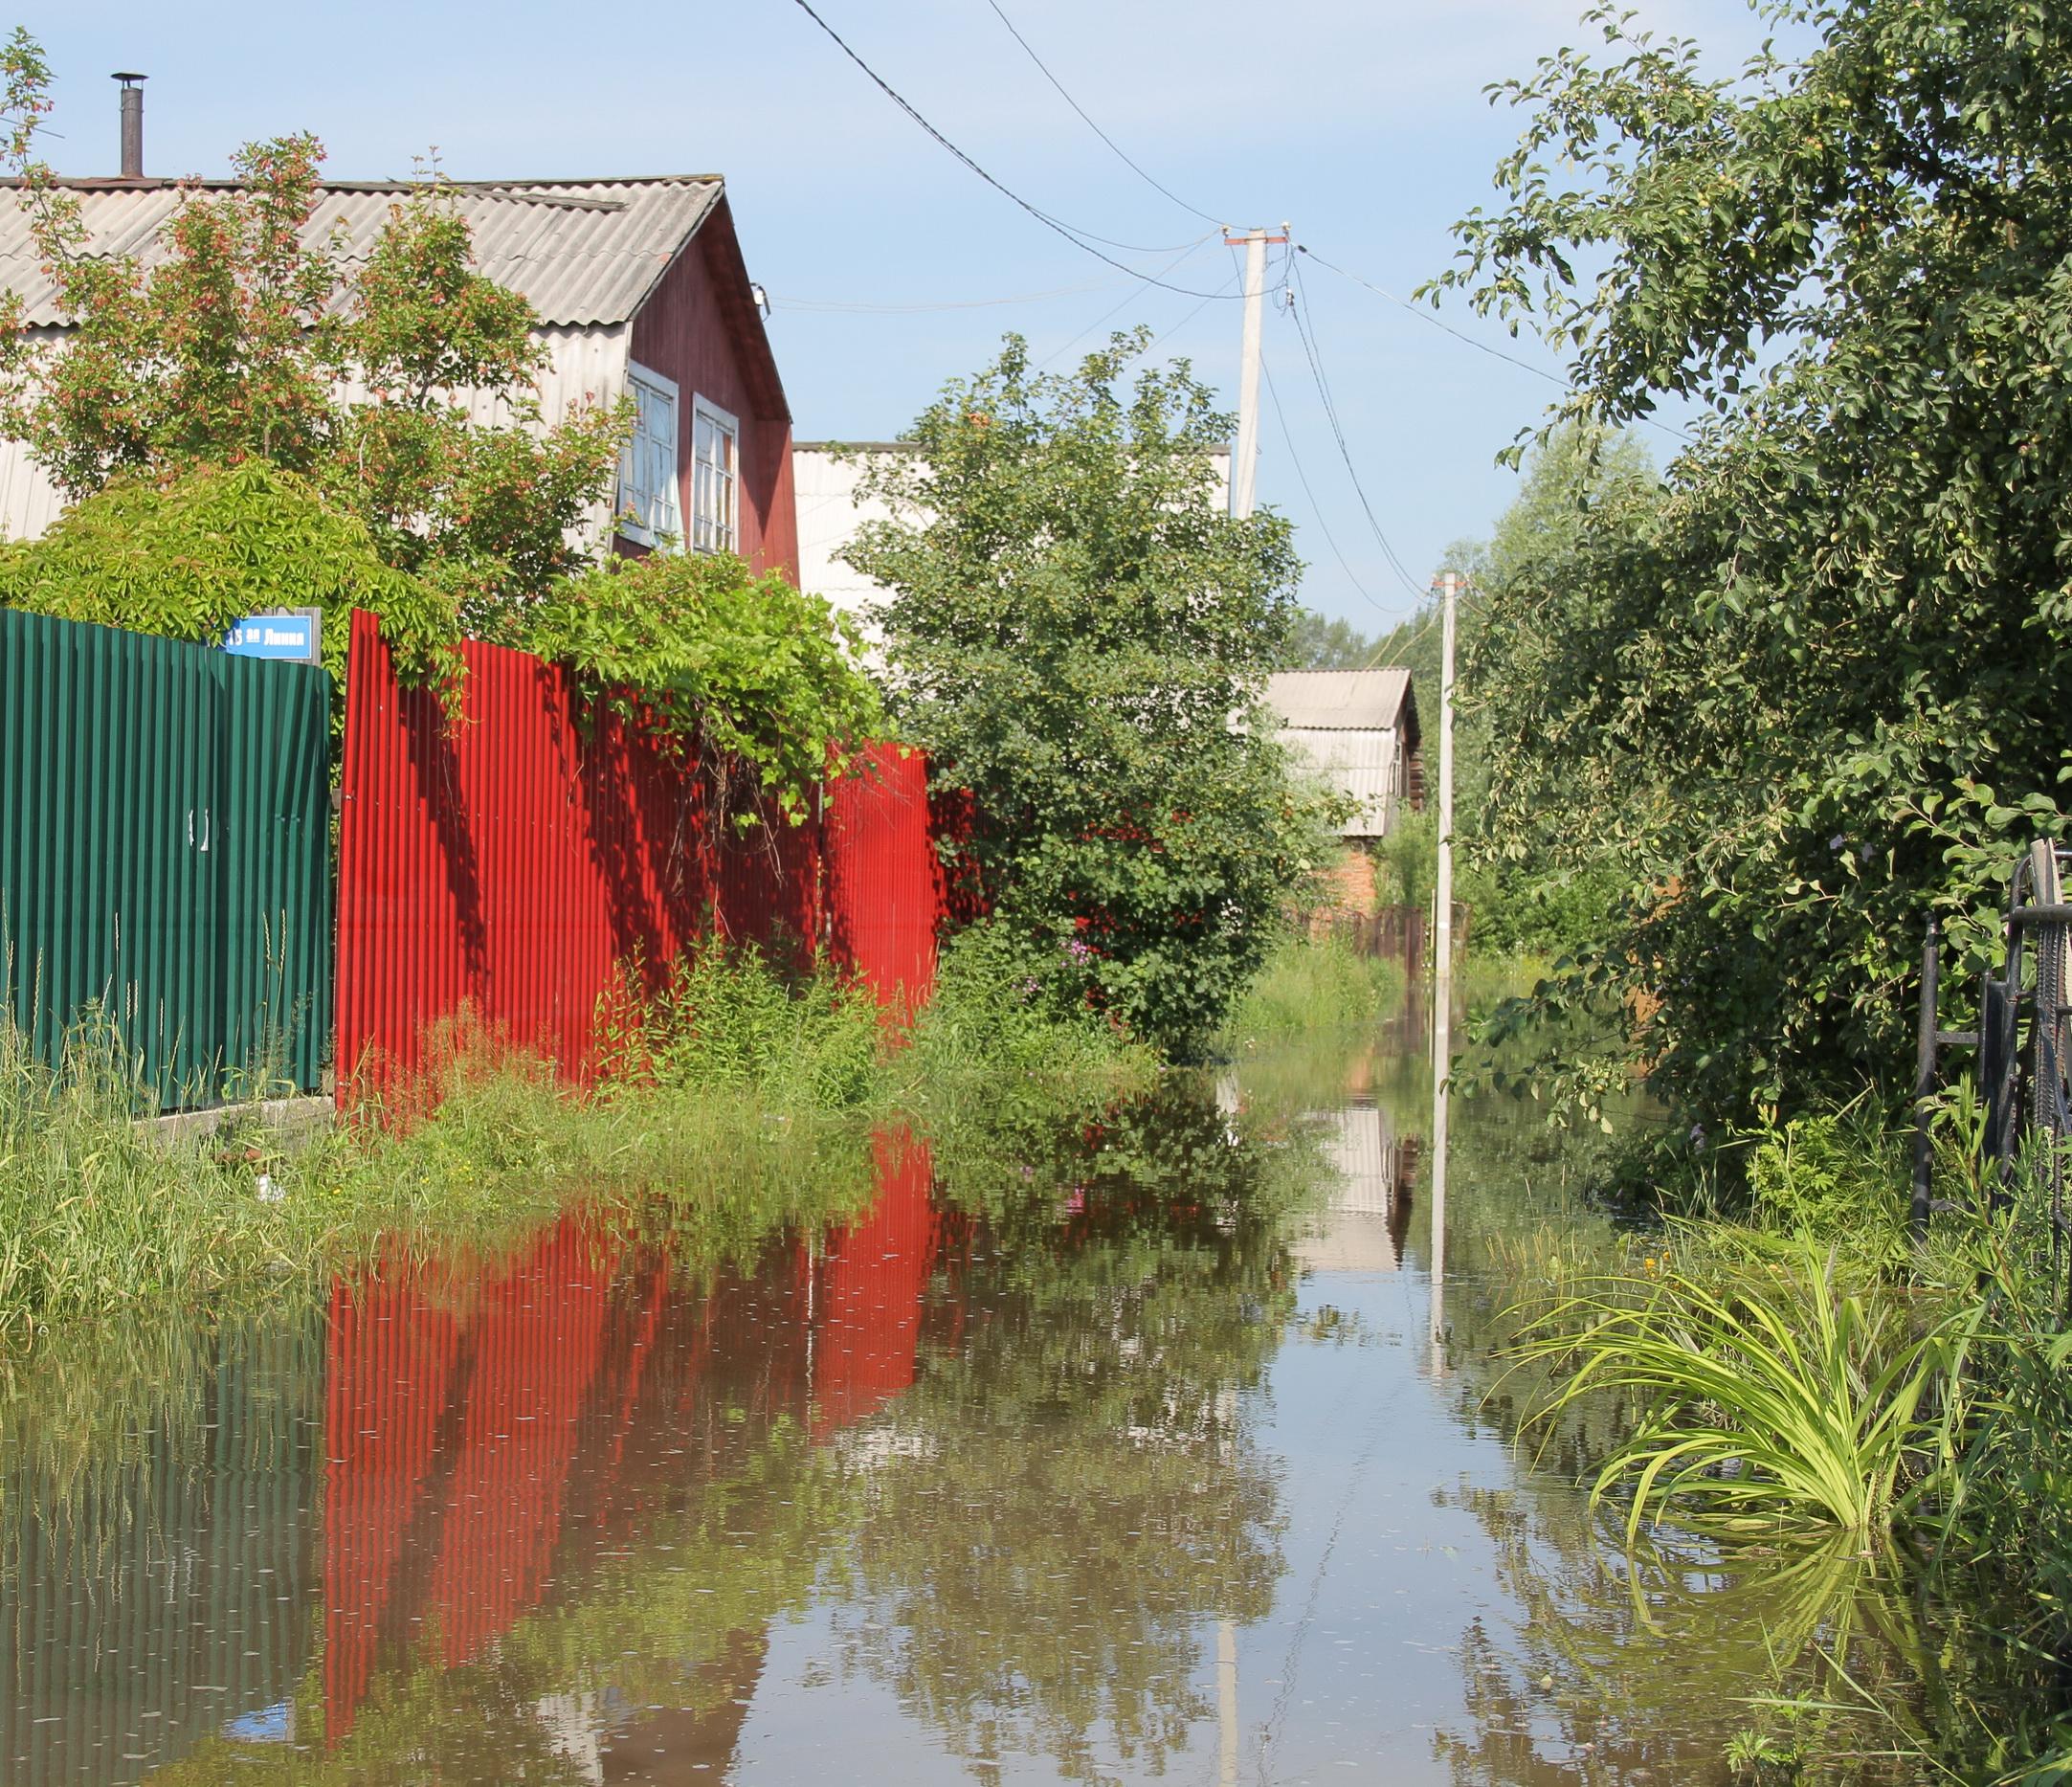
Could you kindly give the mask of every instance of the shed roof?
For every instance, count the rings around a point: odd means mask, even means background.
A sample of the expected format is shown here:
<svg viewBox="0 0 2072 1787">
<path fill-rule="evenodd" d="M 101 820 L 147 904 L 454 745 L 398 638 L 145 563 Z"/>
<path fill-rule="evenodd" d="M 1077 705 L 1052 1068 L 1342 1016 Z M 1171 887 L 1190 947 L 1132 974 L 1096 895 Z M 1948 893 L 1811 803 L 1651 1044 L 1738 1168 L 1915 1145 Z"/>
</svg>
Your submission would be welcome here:
<svg viewBox="0 0 2072 1787">
<path fill-rule="evenodd" d="M 476 262 L 482 275 L 526 297 L 544 325 L 586 326 L 627 323 L 724 195 L 724 181 L 717 175 L 674 175 L 598 180 L 451 182 L 445 185 L 471 227 Z M 165 257 L 162 232 L 179 208 L 183 190 L 235 190 L 231 181 L 70 180 L 59 183 L 79 198 L 91 255 L 134 257 L 146 269 Z M 314 248 L 339 236 L 339 257 L 348 264 L 366 258 L 393 205 L 416 189 L 411 182 L 323 182 L 303 239 Z M 27 325 L 47 327 L 65 324 L 20 206 L 0 201 L 0 287 L 21 294 Z"/>
<path fill-rule="evenodd" d="M 1387 730 L 1398 726 L 1410 690 L 1411 672 L 1399 666 L 1357 671 L 1331 670 L 1279 673 L 1268 679 L 1264 701 L 1287 727 L 1313 730 Z"/>
</svg>

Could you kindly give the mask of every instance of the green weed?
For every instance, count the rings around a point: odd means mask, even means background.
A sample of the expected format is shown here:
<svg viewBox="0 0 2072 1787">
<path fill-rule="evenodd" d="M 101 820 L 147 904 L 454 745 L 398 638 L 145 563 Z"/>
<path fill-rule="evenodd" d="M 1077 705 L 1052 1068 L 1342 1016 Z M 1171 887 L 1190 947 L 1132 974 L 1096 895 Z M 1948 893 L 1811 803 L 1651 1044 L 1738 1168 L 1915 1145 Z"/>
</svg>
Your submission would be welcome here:
<svg viewBox="0 0 2072 1787">
<path fill-rule="evenodd" d="M 1939 1450 L 1936 1397 L 1961 1360 L 1966 1324 L 1957 1316 L 1916 1329 L 1911 1309 L 1874 1284 L 1852 1284 L 1834 1252 L 1804 1240 L 1740 1273 L 1683 1269 L 1672 1261 L 1644 1273 L 1609 1275 L 1547 1307 L 1513 1357 L 1563 1368 L 1547 1412 L 1551 1415 L 1595 1389 L 1626 1391 L 1644 1404 L 1638 1426 L 1600 1467 L 1593 1500 L 1627 1495 L 1629 1543 L 1646 1519 L 1670 1519 L 1693 1529 L 1734 1535 L 1827 1522 L 1867 1541 L 1887 1529 L 1917 1477 L 1913 1467 Z"/>
<path fill-rule="evenodd" d="M 1403 968 L 1392 960 L 1359 955 L 1337 937 L 1316 942 L 1291 935 L 1279 943 L 1228 1017 L 1218 1038 L 1219 1045 L 1229 1052 L 1306 1031 L 1348 1028 L 1378 1021 L 1400 1006 L 1406 985 Z"/>
</svg>

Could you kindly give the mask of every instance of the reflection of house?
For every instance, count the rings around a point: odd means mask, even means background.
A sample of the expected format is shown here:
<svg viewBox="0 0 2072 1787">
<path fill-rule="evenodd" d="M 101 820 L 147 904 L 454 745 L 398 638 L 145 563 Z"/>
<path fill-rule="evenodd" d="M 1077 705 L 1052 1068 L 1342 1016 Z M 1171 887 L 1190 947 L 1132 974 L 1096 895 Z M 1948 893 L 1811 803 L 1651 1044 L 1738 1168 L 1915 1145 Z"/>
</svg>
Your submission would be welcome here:
<svg viewBox="0 0 2072 1787">
<path fill-rule="evenodd" d="M 1399 1270 L 1410 1211 L 1410 1184 L 1415 1170 L 1415 1140 L 1395 1136 L 1384 1111 L 1372 1103 L 1353 1103 L 1336 1111 L 1318 1114 L 1325 1127 L 1325 1152 L 1339 1178 L 1315 1232 L 1297 1240 L 1293 1250 L 1300 1267 L 1316 1272 L 1392 1273 Z"/>
<path fill-rule="evenodd" d="M 635 399 L 636 427 L 622 462 L 615 503 L 620 540 L 638 549 L 667 536 L 701 549 L 732 549 L 763 567 L 798 571 L 789 412 L 722 182 L 716 175 L 614 179 L 454 182 L 441 189 L 470 227 L 478 270 L 530 301 L 546 363 L 538 382 L 543 419 L 551 425 L 587 403 Z M 167 258 L 164 235 L 191 190 L 205 197 L 237 190 L 234 183 L 138 178 L 61 180 L 64 194 L 78 203 L 92 257 L 129 257 L 146 273 Z M 348 272 L 365 259 L 392 209 L 414 190 L 397 182 L 323 182 L 301 241 L 311 249 L 327 248 Z M 71 331 L 15 195 L 0 189 L 0 289 L 18 295 L 32 341 L 61 343 Z M 12 539 L 39 536 L 57 516 L 63 499 L 20 442 L 0 441 L 0 532 Z M 508 424 L 511 415 L 478 400 L 479 420 Z"/>
<path fill-rule="evenodd" d="M 1363 839 L 1387 836 L 1404 810 L 1420 811 L 1423 805 L 1423 774 L 1418 719 L 1409 670 L 1395 667 L 1355 671 L 1333 670 L 1281 673 L 1269 679 L 1265 704 L 1281 722 L 1281 739 L 1328 784 L 1353 798 L 1358 810 L 1338 828 L 1347 838 Z"/>
</svg>

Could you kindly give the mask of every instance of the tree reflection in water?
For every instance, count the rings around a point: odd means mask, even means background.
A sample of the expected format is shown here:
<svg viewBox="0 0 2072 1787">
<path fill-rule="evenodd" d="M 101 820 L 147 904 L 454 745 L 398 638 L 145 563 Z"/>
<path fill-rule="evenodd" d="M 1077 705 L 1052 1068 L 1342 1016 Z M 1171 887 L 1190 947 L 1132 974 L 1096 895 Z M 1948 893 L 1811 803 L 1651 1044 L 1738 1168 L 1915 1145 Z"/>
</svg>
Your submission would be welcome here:
<svg viewBox="0 0 2072 1787">
<path fill-rule="evenodd" d="M 1257 1386 L 1295 1307 L 1283 1216 L 1314 1185 L 1313 1161 L 1283 1126 L 1235 1120 L 1204 1080 L 1129 1106 L 1029 1169 L 971 1190 L 974 1228 L 954 1301 L 965 1329 L 956 1345 L 930 1354 L 914 1393 L 847 1456 L 862 1490 L 837 1623 L 850 1665 L 875 1676 L 981 1772 L 1014 1754 L 1049 1756 L 1064 1779 L 1102 1779 L 1103 1750 L 1144 1774 L 1161 1771 L 1213 1709 L 1196 1686 L 1208 1621 L 1263 1619 L 1281 1571 L 1279 1501 L 1273 1468 L 1239 1418 L 1239 1394 Z"/>
</svg>

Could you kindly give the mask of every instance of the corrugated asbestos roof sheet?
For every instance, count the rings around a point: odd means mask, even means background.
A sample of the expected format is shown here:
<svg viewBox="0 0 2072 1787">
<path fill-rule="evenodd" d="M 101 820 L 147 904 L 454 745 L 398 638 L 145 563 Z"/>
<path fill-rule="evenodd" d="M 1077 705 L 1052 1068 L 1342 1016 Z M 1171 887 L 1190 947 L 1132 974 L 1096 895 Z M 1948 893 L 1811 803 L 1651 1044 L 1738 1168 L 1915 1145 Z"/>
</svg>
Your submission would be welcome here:
<svg viewBox="0 0 2072 1787">
<path fill-rule="evenodd" d="M 1269 678 L 1264 700 L 1287 727 L 1313 729 L 1385 729 L 1396 726 L 1410 686 L 1411 673 L 1403 667 L 1355 671 L 1315 671 L 1281 673 Z"/>
<path fill-rule="evenodd" d="M 486 277 L 525 296 L 546 325 L 594 325 L 625 323 L 721 197 L 724 188 L 718 175 L 577 181 L 452 183 L 449 189 L 472 229 L 477 265 Z M 183 188 L 178 182 L 65 182 L 80 201 L 92 254 L 134 257 L 146 268 L 163 257 L 159 235 L 179 208 Z M 339 235 L 344 260 L 365 259 L 390 210 L 414 189 L 405 183 L 325 183 L 303 239 L 315 247 Z M 21 208 L 0 196 L 0 287 L 21 293 L 31 325 L 62 324 Z M 231 183 L 204 182 L 203 191 L 231 190 Z"/>
</svg>

